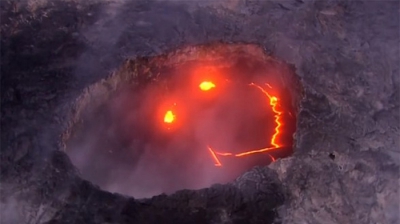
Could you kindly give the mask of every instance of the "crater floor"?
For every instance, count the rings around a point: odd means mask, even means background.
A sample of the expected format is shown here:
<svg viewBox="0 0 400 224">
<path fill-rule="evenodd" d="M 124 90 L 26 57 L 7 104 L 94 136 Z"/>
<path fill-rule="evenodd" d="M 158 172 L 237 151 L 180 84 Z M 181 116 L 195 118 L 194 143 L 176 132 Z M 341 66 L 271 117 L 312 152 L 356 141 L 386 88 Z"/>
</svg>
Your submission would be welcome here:
<svg viewBox="0 0 400 224">
<path fill-rule="evenodd" d="M 296 126 L 296 116 L 302 93 L 302 88 L 293 68 L 265 54 L 262 48 L 256 45 L 246 44 L 229 44 L 215 43 L 211 44 L 185 47 L 160 56 L 128 60 L 108 78 L 90 86 L 88 93 L 84 92 L 75 103 L 69 128 L 64 133 L 65 151 L 84 178 L 99 186 L 103 190 L 120 193 L 139 198 L 148 197 L 164 193 L 169 194 L 181 189 L 199 189 L 209 187 L 213 184 L 230 182 L 255 166 L 266 166 L 278 159 L 290 156 L 293 152 L 293 136 Z M 201 84 L 210 84 L 209 88 L 205 88 Z"/>
<path fill-rule="evenodd" d="M 398 223 L 399 219 L 399 94 L 399 2 L 395 1 L 212 1 L 191 2 L 187 1 L 29 1 L 3 1 L 1 5 L 1 172 L 1 218 L 3 223 L 159 223 L 161 219 L 165 223 L 338 223 Z M 173 194 L 138 200 L 128 196 L 106 192 L 82 178 L 63 150 L 66 131 L 77 118 L 75 105 L 84 95 L 97 96 L 94 86 L 102 84 L 128 59 L 158 55 L 181 47 L 220 41 L 230 43 L 250 43 L 259 45 L 271 56 L 294 66 L 304 88 L 304 96 L 301 100 L 298 115 L 293 156 L 279 160 L 266 167 L 254 168 L 230 183 L 199 190 L 183 190 Z M 121 81 L 128 77 L 120 76 Z"/>
</svg>

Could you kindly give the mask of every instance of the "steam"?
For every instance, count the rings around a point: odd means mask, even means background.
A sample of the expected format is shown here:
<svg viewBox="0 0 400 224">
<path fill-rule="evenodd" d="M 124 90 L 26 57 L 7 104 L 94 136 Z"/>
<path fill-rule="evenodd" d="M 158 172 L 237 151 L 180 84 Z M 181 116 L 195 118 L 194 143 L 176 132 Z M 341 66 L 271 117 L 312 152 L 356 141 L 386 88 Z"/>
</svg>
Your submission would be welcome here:
<svg viewBox="0 0 400 224">
<path fill-rule="evenodd" d="M 115 95 L 107 104 L 100 107 L 96 113 L 87 116 L 82 127 L 67 144 L 67 151 L 72 161 L 80 170 L 83 177 L 99 185 L 102 189 L 142 198 L 165 193 L 169 194 L 181 189 L 198 189 L 208 187 L 216 183 L 227 183 L 255 165 L 267 165 L 271 160 L 268 156 L 260 154 L 239 159 L 234 157 L 221 159 L 222 167 L 215 167 L 214 162 L 208 150 L 208 145 L 223 152 L 239 153 L 251 149 L 266 147 L 273 133 L 273 114 L 264 95 L 247 84 L 253 81 L 252 77 L 225 82 L 216 82 L 215 87 L 208 92 L 204 92 L 199 89 L 199 83 L 194 82 L 189 68 L 183 66 L 162 75 L 168 78 L 166 84 L 175 88 L 166 88 L 163 81 L 151 84 L 142 84 L 137 88 L 129 87 Z M 165 103 L 178 105 L 175 128 L 167 129 L 163 121 L 163 116 L 166 111 Z"/>
<path fill-rule="evenodd" d="M 185 78 L 185 69 L 178 74 L 161 75 L 174 77 L 169 81 L 173 84 L 168 92 L 158 85 L 141 86 L 139 91 L 128 89 L 121 92 L 94 114 L 89 115 L 80 129 L 75 132 L 67 144 L 67 152 L 75 166 L 80 170 L 82 177 L 91 181 L 105 190 L 121 193 L 139 198 L 148 197 L 163 193 L 171 193 L 180 189 L 197 189 L 207 187 L 215 183 L 224 183 L 232 180 L 255 164 L 266 165 L 271 159 L 267 156 L 251 157 L 239 160 L 223 158 L 223 168 L 216 168 L 207 148 L 208 143 L 217 150 L 239 152 L 244 149 L 267 147 L 268 136 L 272 135 L 273 115 L 261 95 L 255 98 L 249 97 L 246 91 L 239 90 L 233 95 L 225 95 L 224 102 L 215 102 L 210 106 L 200 103 L 198 98 L 192 100 L 185 97 L 192 95 L 193 88 L 186 85 L 192 81 Z M 96 24 L 81 32 L 84 38 L 92 45 L 81 57 L 75 73 L 81 79 L 96 80 L 104 71 L 117 67 L 125 57 L 135 57 L 131 53 L 146 55 L 159 54 L 168 46 L 178 45 L 177 38 L 167 38 L 165 43 L 155 43 L 153 36 L 170 36 L 176 33 L 168 33 L 163 27 L 150 31 L 152 36 L 132 35 L 138 30 L 147 35 L 149 29 L 153 29 L 156 19 L 149 19 L 161 9 L 164 16 L 153 17 L 167 20 L 179 29 L 181 24 L 176 24 L 178 20 L 174 13 L 182 2 L 168 1 L 131 2 L 122 1 L 108 1 Z M 182 124 L 177 112 L 177 128 L 170 133 L 163 129 L 162 118 L 159 118 L 159 108 L 165 101 L 179 99 L 178 106 L 183 106 L 185 120 Z M 245 73 L 234 75 L 242 86 L 250 82 L 265 83 L 265 71 L 257 71 L 264 75 L 251 77 Z M 242 2 L 234 0 L 224 4 L 227 8 L 238 9 Z M 120 42 L 128 37 L 131 44 L 123 49 L 119 49 Z M 276 75 L 271 72 L 268 81 L 274 86 L 277 82 Z M 190 1 L 185 4 L 192 9 L 198 4 Z M 265 141 L 259 140 L 248 140 L 263 135 Z M 152 8 L 148 13 L 141 13 L 140 9 L 145 11 Z M 132 9 L 140 10 L 136 13 L 131 13 Z M 166 100 L 165 96 L 175 96 Z M 200 5 L 209 5 L 203 1 Z M 269 117 L 270 121 L 265 121 L 265 117 Z M 218 1 L 215 5 L 223 4 Z M 254 70 L 247 72 L 258 73 Z M 215 90 L 219 89 L 218 83 Z M 161 111 L 163 116 L 166 111 Z"/>
<path fill-rule="evenodd" d="M 23 223 L 26 221 L 22 218 L 20 209 L 21 204 L 17 199 L 13 198 L 7 198 L 7 199 L 0 202 L 0 223 Z"/>
</svg>

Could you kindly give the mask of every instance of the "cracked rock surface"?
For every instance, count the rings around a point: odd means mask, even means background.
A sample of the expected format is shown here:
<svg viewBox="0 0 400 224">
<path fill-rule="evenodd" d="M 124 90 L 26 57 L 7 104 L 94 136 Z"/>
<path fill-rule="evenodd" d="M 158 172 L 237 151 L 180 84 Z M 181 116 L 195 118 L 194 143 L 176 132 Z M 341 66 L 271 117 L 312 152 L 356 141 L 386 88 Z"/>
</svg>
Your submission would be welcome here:
<svg viewBox="0 0 400 224">
<path fill-rule="evenodd" d="M 68 1 L 29 0 L 25 1 L 1 1 L 1 218 L 2 223 L 161 223 L 218 223 L 399 223 L 399 167 L 400 163 L 399 120 L 399 1 L 307 1 L 298 0 L 278 1 L 247 1 L 243 0 L 223 1 Z M 173 194 L 138 200 L 127 196 L 106 192 L 81 178 L 66 154 L 62 150 L 62 138 L 71 121 L 69 115 L 77 98 L 91 85 L 105 79 L 127 59 L 139 56 L 154 56 L 183 46 L 214 42 L 253 43 L 262 46 L 267 53 L 278 59 L 295 66 L 304 88 L 304 95 L 299 109 L 294 156 L 276 161 L 268 167 L 257 167 L 245 173 L 230 184 L 217 185 L 201 190 L 182 190 Z"/>
</svg>

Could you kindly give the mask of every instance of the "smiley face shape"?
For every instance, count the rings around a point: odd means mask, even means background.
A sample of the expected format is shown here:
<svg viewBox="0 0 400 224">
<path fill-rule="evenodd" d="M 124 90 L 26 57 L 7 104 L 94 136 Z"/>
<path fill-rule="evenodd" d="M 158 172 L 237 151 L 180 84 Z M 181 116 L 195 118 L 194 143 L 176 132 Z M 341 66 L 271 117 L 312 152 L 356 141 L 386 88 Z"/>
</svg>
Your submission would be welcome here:
<svg viewBox="0 0 400 224">
<path fill-rule="evenodd" d="M 258 155 L 263 155 L 271 161 L 276 161 L 270 152 L 286 147 L 280 140 L 283 123 L 282 115 L 285 113 L 280 105 L 279 97 L 275 93 L 271 84 L 266 82 L 261 84 L 254 82 L 235 82 L 223 75 L 221 71 L 213 67 L 206 67 L 198 69 L 192 73 L 191 81 L 184 83 L 192 83 L 176 91 L 171 98 L 167 107 L 163 107 L 160 119 L 163 123 L 164 128 L 170 131 L 189 127 L 200 133 L 199 142 L 209 154 L 210 158 L 216 167 L 223 167 L 225 161 L 230 158 L 234 158 L 238 159 Z M 242 128 L 243 124 L 236 125 L 231 123 L 263 123 L 260 121 L 268 119 L 266 127 L 269 129 L 261 141 L 253 146 L 243 146 L 244 148 L 236 147 L 230 148 L 231 143 L 235 141 L 235 145 L 246 145 L 236 137 L 244 134 L 239 132 L 247 132 L 251 134 L 249 127 L 256 127 L 260 125 L 247 125 L 247 128 Z M 258 128 L 257 132 L 261 131 L 264 128 Z"/>
</svg>

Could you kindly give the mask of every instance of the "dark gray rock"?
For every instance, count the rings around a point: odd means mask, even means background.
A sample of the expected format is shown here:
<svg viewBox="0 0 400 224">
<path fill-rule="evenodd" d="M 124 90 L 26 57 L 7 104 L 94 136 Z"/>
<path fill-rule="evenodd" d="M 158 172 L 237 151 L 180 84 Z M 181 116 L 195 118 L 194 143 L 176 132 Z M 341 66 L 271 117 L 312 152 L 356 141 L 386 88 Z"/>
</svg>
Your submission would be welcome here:
<svg viewBox="0 0 400 224">
<path fill-rule="evenodd" d="M 97 2 L 31 1 L 2 1 L 1 6 L 1 146 L 1 218 L 4 223 L 159 223 L 161 219 L 165 223 L 272 223 L 274 219 L 279 223 L 399 223 L 399 166 L 400 162 L 399 125 L 399 1 L 226 1 L 192 3 L 175 1 L 103 1 Z M 91 84 L 99 82 L 121 65 L 124 59 L 139 56 L 150 56 L 171 50 L 183 45 L 207 43 L 213 41 L 257 43 L 278 59 L 294 65 L 304 87 L 305 95 L 299 110 L 294 157 L 277 161 L 268 168 L 256 168 L 244 174 L 233 183 L 195 191 L 187 190 L 143 200 L 139 200 L 102 191 L 90 183 L 81 179 L 65 153 L 61 151 L 63 134 L 74 118 L 70 116 L 74 103 Z M 280 219 L 276 219 L 278 206 Z"/>
</svg>

